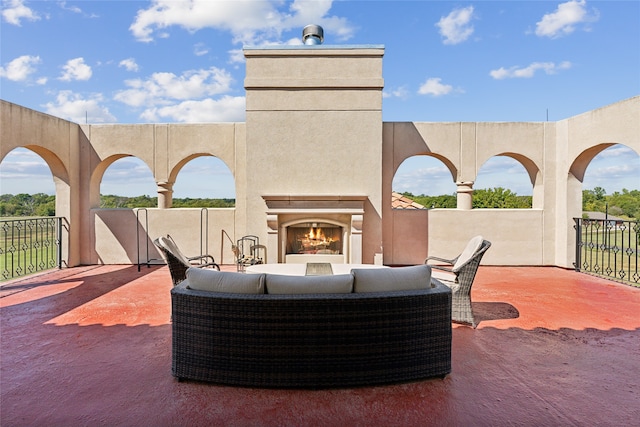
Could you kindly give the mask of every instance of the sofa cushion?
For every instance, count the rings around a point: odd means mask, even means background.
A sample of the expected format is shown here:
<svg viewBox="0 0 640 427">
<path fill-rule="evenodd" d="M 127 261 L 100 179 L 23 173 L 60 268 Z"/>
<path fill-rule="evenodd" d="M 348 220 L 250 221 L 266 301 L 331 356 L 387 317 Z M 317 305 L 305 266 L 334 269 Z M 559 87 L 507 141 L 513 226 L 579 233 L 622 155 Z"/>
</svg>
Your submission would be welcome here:
<svg viewBox="0 0 640 427">
<path fill-rule="evenodd" d="M 425 289 L 431 288 L 431 267 L 428 265 L 420 265 L 418 266 L 392 268 L 368 269 L 352 269 L 352 273 L 354 277 L 354 292 L 358 293 Z"/>
<path fill-rule="evenodd" d="M 192 289 L 205 291 L 249 294 L 264 294 L 264 274 L 246 274 L 231 272 L 222 272 L 215 270 L 189 267 L 186 272 L 187 282 L 188 280 L 187 288 Z"/>
<path fill-rule="evenodd" d="M 297 276 L 270 274 L 266 274 L 265 283 L 266 293 L 271 294 L 313 294 L 336 293 L 351 293 L 353 290 L 353 276 L 349 274 L 310 276 Z"/>
</svg>

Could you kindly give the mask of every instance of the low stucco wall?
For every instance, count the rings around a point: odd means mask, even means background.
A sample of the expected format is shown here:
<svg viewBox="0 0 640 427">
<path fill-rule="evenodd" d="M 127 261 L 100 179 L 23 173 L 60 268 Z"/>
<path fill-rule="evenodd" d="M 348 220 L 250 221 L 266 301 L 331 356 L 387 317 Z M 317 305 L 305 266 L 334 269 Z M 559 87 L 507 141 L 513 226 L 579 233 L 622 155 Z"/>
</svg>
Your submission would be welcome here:
<svg viewBox="0 0 640 427">
<path fill-rule="evenodd" d="M 492 242 L 492 246 L 483 258 L 482 265 L 545 265 L 545 251 L 553 250 L 553 242 L 544 243 L 543 232 L 543 210 L 533 209 L 475 209 L 469 210 L 447 209 L 431 209 L 429 210 L 392 210 L 393 220 L 384 224 L 391 224 L 391 229 L 385 233 L 384 262 L 388 264 L 421 264 L 427 256 L 433 255 L 451 259 L 458 255 L 472 236 L 479 235 Z"/>
<path fill-rule="evenodd" d="M 231 249 L 231 241 L 223 236 L 222 229 L 226 232 L 234 243 L 239 236 L 235 236 L 235 208 L 205 209 L 173 208 L 175 209 L 91 209 L 93 237 L 91 246 L 95 248 L 91 262 L 93 264 L 137 264 L 139 259 L 141 263 L 147 262 L 147 257 L 152 260 L 160 260 L 161 256 L 153 244 L 152 240 L 161 235 L 170 234 L 184 253 L 188 256 L 199 255 L 203 252 L 212 255 L 218 263 L 235 264 L 235 259 Z"/>
<path fill-rule="evenodd" d="M 471 237 L 480 234 L 493 244 L 482 260 L 483 265 L 546 265 L 544 252 L 553 249 L 553 242 L 543 242 L 543 211 L 535 209 L 477 209 L 469 210 L 447 209 L 431 209 L 427 210 L 392 210 L 392 219 L 385 222 L 384 263 L 390 265 L 410 265 L 421 264 L 428 255 L 452 258 L 458 255 Z M 231 264 L 235 262 L 229 239 L 221 234 L 223 229 L 234 242 L 241 236 L 235 236 L 234 227 L 235 209 L 176 209 L 95 209 L 91 211 L 93 226 L 92 246 L 96 248 L 90 263 L 97 264 L 134 264 L 147 261 L 147 246 L 150 260 L 160 259 L 160 255 L 151 241 L 158 236 L 170 234 L 185 254 L 192 256 L 201 254 L 201 228 L 203 246 L 208 236 L 208 246 L 204 247 L 204 252 L 213 255 L 217 262 Z M 208 233 L 206 233 L 206 217 L 208 212 Z"/>
<path fill-rule="evenodd" d="M 429 254 L 444 257 L 454 257 L 460 253 L 470 238 L 476 235 L 481 235 L 493 244 L 482 259 L 482 264 L 491 265 L 544 265 L 544 250 L 553 246 L 545 244 L 543 235 L 543 210 L 535 209 L 477 209 L 467 210 L 445 209 L 432 209 L 429 214 Z"/>
</svg>

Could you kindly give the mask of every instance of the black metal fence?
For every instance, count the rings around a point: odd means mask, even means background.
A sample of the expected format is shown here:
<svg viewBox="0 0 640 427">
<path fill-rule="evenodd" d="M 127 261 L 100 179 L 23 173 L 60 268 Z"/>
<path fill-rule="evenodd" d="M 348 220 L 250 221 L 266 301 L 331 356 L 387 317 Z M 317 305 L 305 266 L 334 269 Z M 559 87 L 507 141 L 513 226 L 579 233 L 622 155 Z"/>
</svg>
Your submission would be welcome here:
<svg viewBox="0 0 640 427">
<path fill-rule="evenodd" d="M 638 262 L 640 243 L 640 223 L 636 221 L 627 221 L 607 219 L 592 219 L 574 218 L 576 234 L 576 260 L 574 264 L 576 271 L 581 271 L 630 284 L 640 287 L 640 274 L 638 270 Z"/>
<path fill-rule="evenodd" d="M 0 268 L 1 280 L 6 280 L 62 266 L 62 247 L 61 243 L 62 229 L 62 217 L 35 217 L 25 218 L 0 220 Z"/>
</svg>

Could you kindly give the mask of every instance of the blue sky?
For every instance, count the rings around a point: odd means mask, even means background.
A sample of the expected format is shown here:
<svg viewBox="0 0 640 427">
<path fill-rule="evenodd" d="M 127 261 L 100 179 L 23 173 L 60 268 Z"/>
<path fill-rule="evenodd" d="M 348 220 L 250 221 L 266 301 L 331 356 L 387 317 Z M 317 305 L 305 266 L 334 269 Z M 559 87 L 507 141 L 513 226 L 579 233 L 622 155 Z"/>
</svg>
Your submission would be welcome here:
<svg viewBox="0 0 640 427">
<path fill-rule="evenodd" d="M 168 1 L 45 1 L 1 0 L 0 98 L 17 104 L 80 123 L 226 122 L 244 120 L 245 99 L 243 45 L 300 44 L 301 29 L 310 22 L 324 26 L 325 44 L 380 44 L 385 45 L 383 121 L 553 121 L 563 119 L 640 94 L 640 1 L 308 1 Z M 626 146 L 615 146 L 600 154 L 589 166 L 583 188 L 603 187 L 609 193 L 623 189 L 640 189 L 640 157 Z M 213 158 L 200 158 L 189 163 L 178 177 L 173 197 L 234 197 L 233 180 L 224 164 Z M 43 161 L 26 149 L 11 151 L 0 165 L 1 193 L 54 192 L 51 175 Z M 394 177 L 394 190 L 433 195 L 454 193 L 455 188 L 443 165 L 435 159 L 424 157 L 407 160 Z M 138 159 L 124 158 L 108 168 L 101 187 L 102 194 L 155 195 L 156 187 L 149 171 Z M 474 188 L 506 187 L 520 194 L 532 194 L 524 168 L 508 158 L 496 157 L 482 166 Z M 220 184 L 216 187 L 199 187 L 205 174 Z"/>
</svg>

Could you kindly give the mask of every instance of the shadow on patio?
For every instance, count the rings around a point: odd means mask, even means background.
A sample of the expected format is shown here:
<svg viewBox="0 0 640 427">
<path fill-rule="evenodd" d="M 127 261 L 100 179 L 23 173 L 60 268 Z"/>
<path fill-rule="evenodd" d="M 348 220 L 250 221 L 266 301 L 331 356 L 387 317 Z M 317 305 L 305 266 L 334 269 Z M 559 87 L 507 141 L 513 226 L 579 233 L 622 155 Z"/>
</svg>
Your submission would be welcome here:
<svg viewBox="0 0 640 427">
<path fill-rule="evenodd" d="M 640 417 L 640 386 L 636 375 L 640 368 L 640 289 L 554 267 L 481 267 L 473 289 L 474 311 L 480 323 L 477 329 L 454 325 L 452 372 L 447 378 L 378 387 L 323 390 L 269 390 L 227 387 L 193 382 L 178 383 L 171 375 L 170 277 L 166 267 L 142 268 L 109 265 L 72 268 L 8 283 L 0 289 L 1 342 L 0 347 L 0 425 L 152 425 L 156 426 L 201 425 L 507 425 L 634 425 Z"/>
</svg>

